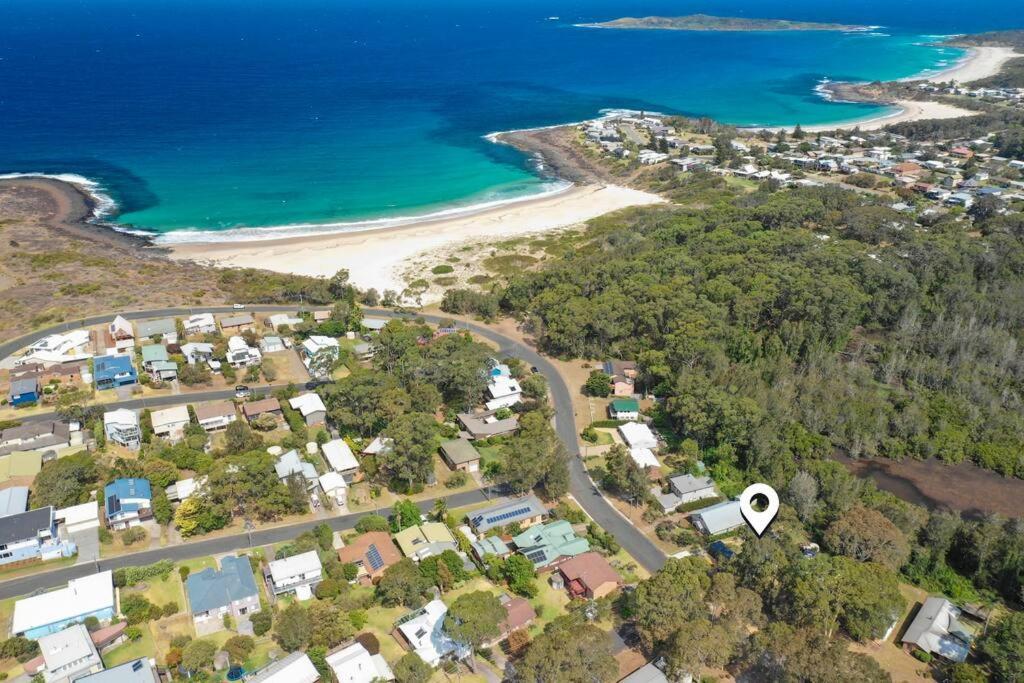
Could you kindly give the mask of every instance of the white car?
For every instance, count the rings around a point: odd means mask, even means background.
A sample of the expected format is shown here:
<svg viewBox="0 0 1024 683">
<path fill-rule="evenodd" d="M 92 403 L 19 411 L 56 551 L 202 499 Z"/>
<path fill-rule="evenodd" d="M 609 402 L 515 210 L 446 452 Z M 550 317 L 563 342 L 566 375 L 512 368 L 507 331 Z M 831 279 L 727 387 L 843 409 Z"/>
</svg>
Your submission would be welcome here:
<svg viewBox="0 0 1024 683">
<path fill-rule="evenodd" d="M 234 304 L 233 305 L 233 309 L 239 310 L 243 310 L 246 306 L 244 304 L 236 303 Z"/>
</svg>

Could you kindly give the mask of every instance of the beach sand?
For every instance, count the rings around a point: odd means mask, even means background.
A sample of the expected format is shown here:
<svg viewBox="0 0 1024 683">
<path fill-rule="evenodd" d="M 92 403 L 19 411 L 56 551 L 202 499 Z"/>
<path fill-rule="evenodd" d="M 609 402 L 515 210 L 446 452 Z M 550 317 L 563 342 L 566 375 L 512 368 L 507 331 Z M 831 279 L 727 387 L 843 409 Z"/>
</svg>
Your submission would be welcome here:
<svg viewBox="0 0 1024 683">
<path fill-rule="evenodd" d="M 989 77 L 998 73 L 1007 61 L 1021 55 L 1015 52 L 1013 48 L 1007 47 L 986 47 L 968 47 L 968 53 L 965 58 L 948 70 L 930 76 L 925 80 L 935 83 L 944 83 L 955 80 L 959 83 L 967 83 Z"/>
<path fill-rule="evenodd" d="M 858 128 L 862 131 L 869 131 L 878 130 L 893 124 L 912 121 L 934 119 L 946 119 L 977 115 L 979 112 L 966 109 L 943 103 L 931 101 L 899 100 L 892 104 L 899 109 L 890 114 L 867 120 L 835 124 L 827 124 L 803 127 L 804 132 L 822 132 L 836 130 L 851 130 Z"/>
<path fill-rule="evenodd" d="M 401 292 L 406 288 L 405 274 L 408 267 L 427 253 L 443 251 L 457 244 L 488 239 L 498 240 L 575 225 L 622 208 L 665 202 L 660 196 L 620 186 L 591 184 L 575 186 L 556 195 L 496 207 L 473 214 L 427 221 L 393 228 L 268 240 L 165 245 L 173 259 L 187 260 L 227 267 L 249 267 L 302 275 L 330 276 L 340 269 L 348 269 L 352 283 L 360 287 Z M 418 277 L 429 277 L 429 270 Z"/>
</svg>

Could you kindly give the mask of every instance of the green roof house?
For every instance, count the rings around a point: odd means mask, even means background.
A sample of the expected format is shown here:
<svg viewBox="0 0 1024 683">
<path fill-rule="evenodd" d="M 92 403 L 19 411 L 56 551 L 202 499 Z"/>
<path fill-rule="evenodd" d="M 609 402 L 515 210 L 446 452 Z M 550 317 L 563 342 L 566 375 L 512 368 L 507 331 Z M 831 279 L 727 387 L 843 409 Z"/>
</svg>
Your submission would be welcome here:
<svg viewBox="0 0 1024 683">
<path fill-rule="evenodd" d="M 621 420 L 638 420 L 640 408 L 639 403 L 636 399 L 630 398 L 622 398 L 613 400 L 609 408 L 609 412 L 612 419 Z"/>
<path fill-rule="evenodd" d="M 563 558 L 570 558 L 588 551 L 589 543 L 586 539 L 577 536 L 569 522 L 564 519 L 546 524 L 535 526 L 512 538 L 517 550 L 533 563 L 536 569 L 546 567 Z"/>
</svg>

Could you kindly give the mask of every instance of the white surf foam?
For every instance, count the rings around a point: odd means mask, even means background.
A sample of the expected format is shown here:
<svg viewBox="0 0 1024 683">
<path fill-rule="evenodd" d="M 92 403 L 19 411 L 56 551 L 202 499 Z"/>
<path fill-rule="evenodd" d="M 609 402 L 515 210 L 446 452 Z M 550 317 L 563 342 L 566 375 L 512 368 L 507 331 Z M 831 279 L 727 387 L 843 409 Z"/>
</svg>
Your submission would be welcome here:
<svg viewBox="0 0 1024 683">
<path fill-rule="evenodd" d="M 69 173 L 57 174 L 51 174 L 35 172 L 0 174 L 0 180 L 6 179 L 29 178 L 41 178 L 57 180 L 73 185 L 87 194 L 93 201 L 93 217 L 99 221 L 114 214 L 117 208 L 115 200 L 106 193 L 105 188 L 98 182 L 83 176 Z"/>
</svg>

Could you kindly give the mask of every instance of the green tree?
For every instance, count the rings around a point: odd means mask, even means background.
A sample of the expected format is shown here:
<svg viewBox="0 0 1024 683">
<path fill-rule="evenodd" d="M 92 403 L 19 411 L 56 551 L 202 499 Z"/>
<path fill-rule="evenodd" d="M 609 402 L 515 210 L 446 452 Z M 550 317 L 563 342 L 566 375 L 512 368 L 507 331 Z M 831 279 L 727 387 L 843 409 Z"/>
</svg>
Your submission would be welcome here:
<svg viewBox="0 0 1024 683">
<path fill-rule="evenodd" d="M 583 387 L 583 393 L 589 396 L 598 397 L 606 397 L 612 393 L 612 378 L 605 372 L 598 370 L 593 370 L 590 373 Z"/>
<path fill-rule="evenodd" d="M 225 431 L 225 437 L 224 448 L 227 453 L 234 454 L 238 454 L 260 449 L 262 446 L 262 438 L 257 434 L 255 434 L 246 422 L 241 420 L 235 420 L 228 425 Z"/>
<path fill-rule="evenodd" d="M 182 657 L 181 664 L 187 671 L 194 672 L 200 671 L 211 666 L 216 652 L 216 647 L 212 642 L 205 640 L 191 640 L 182 650 Z"/>
<path fill-rule="evenodd" d="M 380 515 L 372 514 L 363 516 L 359 519 L 354 527 L 357 533 L 361 534 L 373 531 L 390 531 L 390 524 L 388 519 Z"/>
<path fill-rule="evenodd" d="M 663 646 L 686 623 L 696 620 L 706 609 L 702 600 L 711 583 L 705 563 L 696 558 L 671 559 L 655 574 L 638 585 L 633 597 L 633 608 L 637 632 L 645 647 L 650 650 Z"/>
<path fill-rule="evenodd" d="M 400 416 L 390 423 L 387 436 L 392 439 L 392 447 L 379 457 L 380 464 L 391 478 L 404 482 L 409 489 L 418 484 L 425 484 L 433 470 L 433 460 L 438 444 L 438 426 L 432 415 L 412 413 Z"/>
<path fill-rule="evenodd" d="M 875 510 L 857 505 L 841 516 L 825 531 L 824 540 L 827 548 L 833 552 L 839 553 L 860 561 L 873 561 L 878 562 L 894 570 L 898 569 L 908 560 L 910 550 L 906 537 L 891 521 Z"/>
<path fill-rule="evenodd" d="M 516 668 L 517 680 L 523 683 L 610 683 L 618 678 L 617 664 L 610 650 L 610 642 L 605 632 L 590 624 L 580 622 L 575 616 L 558 616 L 546 626 L 544 632 L 531 642 Z"/>
<path fill-rule="evenodd" d="M 988 663 L 996 681 L 1008 683 L 1024 680 L 1024 612 L 1013 612 L 993 624 L 979 642 L 979 649 Z"/>
<path fill-rule="evenodd" d="M 434 670 L 416 654 L 412 652 L 408 652 L 399 659 L 394 668 L 393 672 L 398 683 L 428 683 L 434 674 Z"/>
<path fill-rule="evenodd" d="M 392 509 L 392 514 L 390 518 L 390 529 L 394 534 L 406 528 L 419 525 L 421 521 L 421 514 L 419 509 L 415 503 L 408 499 L 401 499 L 395 503 Z"/>
<path fill-rule="evenodd" d="M 420 571 L 418 566 L 409 558 L 405 558 L 386 568 L 376 586 L 376 594 L 381 603 L 389 607 L 399 605 L 411 608 L 419 607 L 423 601 L 423 593 L 428 589 L 430 584 Z"/>
<path fill-rule="evenodd" d="M 255 647 L 255 642 L 251 636 L 243 635 L 235 635 L 228 639 L 224 644 L 222 648 L 228 654 L 230 662 L 237 665 L 244 663 Z"/>
<path fill-rule="evenodd" d="M 513 554 L 506 559 L 503 565 L 504 577 L 510 589 L 519 595 L 531 598 L 535 596 L 538 591 L 534 580 L 535 572 L 532 562 L 522 555 Z"/>
<path fill-rule="evenodd" d="M 486 591 L 475 591 L 461 596 L 450 606 L 445 616 L 444 629 L 456 642 L 470 645 L 473 652 L 484 644 L 497 638 L 501 632 L 498 625 L 506 618 L 506 612 L 494 594 Z M 476 657 L 471 654 L 471 667 L 476 671 Z"/>
<path fill-rule="evenodd" d="M 286 652 L 293 652 L 305 648 L 309 643 L 312 636 L 312 624 L 309 615 L 304 607 L 297 603 L 292 603 L 279 612 L 274 622 L 275 637 L 277 641 Z"/>
</svg>

